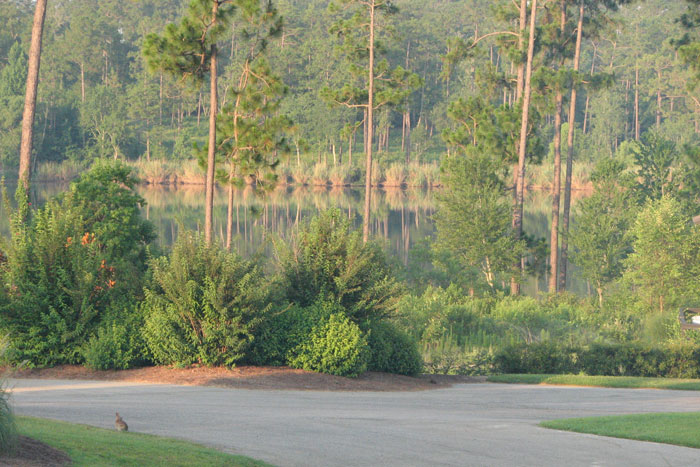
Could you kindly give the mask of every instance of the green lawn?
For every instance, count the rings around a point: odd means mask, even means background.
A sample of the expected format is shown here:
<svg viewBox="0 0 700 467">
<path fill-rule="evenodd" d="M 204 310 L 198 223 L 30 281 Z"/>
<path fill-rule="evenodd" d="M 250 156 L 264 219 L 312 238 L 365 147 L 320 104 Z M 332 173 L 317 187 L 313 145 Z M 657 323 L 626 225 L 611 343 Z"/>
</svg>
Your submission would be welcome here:
<svg viewBox="0 0 700 467">
<path fill-rule="evenodd" d="M 700 413 L 662 413 L 580 418 L 556 420 L 544 422 L 539 425 L 547 428 L 621 438 L 670 444 L 696 448 L 700 448 Z"/>
<path fill-rule="evenodd" d="M 700 380 L 696 379 L 658 378 L 634 377 L 608 376 L 562 375 L 518 374 L 491 375 L 488 379 L 489 382 L 518 384 L 540 384 L 586 386 L 590 386 L 614 388 L 639 388 L 685 390 L 700 390 Z"/>
<path fill-rule="evenodd" d="M 172 439 L 136 433 L 124 433 L 81 425 L 36 418 L 17 417 L 18 433 L 36 439 L 65 452 L 71 457 L 75 466 L 123 466 L 138 465 L 161 466 L 189 466 L 196 465 L 219 466 L 265 466 L 270 465 L 249 458 L 227 454 L 193 443 Z"/>
</svg>

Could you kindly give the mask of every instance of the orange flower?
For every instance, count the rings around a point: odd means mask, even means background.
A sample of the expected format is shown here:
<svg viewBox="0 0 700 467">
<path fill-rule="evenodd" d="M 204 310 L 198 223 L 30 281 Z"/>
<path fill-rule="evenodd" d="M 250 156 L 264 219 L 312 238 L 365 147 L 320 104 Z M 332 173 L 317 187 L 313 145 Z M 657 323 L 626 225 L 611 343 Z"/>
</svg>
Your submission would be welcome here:
<svg viewBox="0 0 700 467">
<path fill-rule="evenodd" d="M 108 288 L 113 288 L 115 286 L 116 282 L 114 280 L 111 280 L 107 281 L 107 284 Z"/>
<path fill-rule="evenodd" d="M 87 231 L 82 238 L 81 240 L 81 244 L 84 246 L 90 243 L 90 235 Z"/>
<path fill-rule="evenodd" d="M 67 237 L 67 241 L 65 245 L 66 248 L 70 247 L 72 243 L 72 237 Z"/>
<path fill-rule="evenodd" d="M 106 267 L 106 261 L 104 258 L 101 262 L 101 264 L 100 268 L 103 269 Z"/>
</svg>

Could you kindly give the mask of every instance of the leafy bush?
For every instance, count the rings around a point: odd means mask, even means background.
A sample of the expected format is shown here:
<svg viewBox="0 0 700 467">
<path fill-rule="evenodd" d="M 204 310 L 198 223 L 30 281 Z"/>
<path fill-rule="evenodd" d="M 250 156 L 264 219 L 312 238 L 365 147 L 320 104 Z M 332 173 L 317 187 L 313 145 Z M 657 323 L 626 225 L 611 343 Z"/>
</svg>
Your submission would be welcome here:
<svg viewBox="0 0 700 467">
<path fill-rule="evenodd" d="M 388 322 L 379 322 L 372 325 L 367 339 L 371 354 L 368 366 L 370 371 L 393 373 L 413 376 L 421 372 L 423 365 L 422 359 L 415 342 L 409 335 L 398 329 L 392 324 Z"/>
<path fill-rule="evenodd" d="M 490 348 L 473 348 L 469 349 L 455 345 L 449 338 L 443 338 L 437 345 L 425 346 L 424 351 L 425 368 L 429 374 L 449 374 L 466 375 L 471 376 L 492 374 L 494 365 L 494 351 Z"/>
<path fill-rule="evenodd" d="M 294 351 L 309 339 L 315 326 L 319 323 L 327 321 L 330 316 L 335 313 L 344 313 L 343 309 L 336 304 L 329 302 L 319 302 L 305 308 L 294 304 L 280 311 L 269 313 L 266 319 L 256 328 L 251 346 L 246 356 L 246 361 L 255 365 L 287 365 L 289 360 L 295 357 Z"/>
<path fill-rule="evenodd" d="M 613 344 L 595 343 L 587 347 L 572 347 L 560 345 L 550 342 L 544 342 L 530 345 L 522 344 L 501 349 L 496 353 L 495 362 L 497 371 L 505 373 L 547 373 L 551 374 L 570 373 L 584 373 L 590 375 L 696 378 L 700 376 L 700 348 L 690 343 L 677 343 L 665 346 L 651 346 L 640 343 Z"/>
<path fill-rule="evenodd" d="M 215 246 L 207 246 L 198 234 L 184 232 L 179 235 L 169 258 L 164 257 L 151 261 L 152 283 L 145 288 L 144 316 L 145 322 L 143 333 L 155 361 L 162 364 L 188 365 L 193 363 L 232 366 L 242 358 L 247 347 L 252 339 L 255 328 L 271 308 L 269 291 L 261 270 L 254 262 L 244 260 Z"/>
<path fill-rule="evenodd" d="M 0 286 L 0 327 L 11 336 L 10 353 L 15 361 L 27 360 L 29 364 L 41 366 L 83 362 L 83 347 L 112 309 L 128 309 L 140 289 L 140 280 L 146 268 L 144 261 L 148 244 L 153 237 L 151 224 L 140 219 L 139 210 L 142 200 L 132 190 L 134 185 L 127 169 L 121 166 L 99 165 L 73 184 L 69 192 L 50 201 L 42 208 L 32 212 L 24 190 L 17 190 L 17 210 L 12 210 L 5 195 L 6 212 L 11 212 L 11 238 Z"/>
<path fill-rule="evenodd" d="M 141 333 L 141 321 L 135 312 L 128 312 L 129 319 L 119 322 L 115 320 L 103 323 L 98 329 L 96 334 L 83 346 L 83 354 L 85 361 L 85 365 L 96 370 L 127 369 L 148 363 L 147 358 L 148 352 Z"/>
<path fill-rule="evenodd" d="M 547 341 L 528 345 L 524 344 L 507 346 L 497 351 L 494 360 L 495 368 L 501 373 L 544 373 L 549 374 L 572 373 L 578 373 L 580 368 L 577 366 L 579 349 L 563 346 Z"/>
<path fill-rule="evenodd" d="M 106 261 L 99 242 L 93 234 L 83 230 L 83 220 L 78 210 L 72 207 L 63 207 L 56 201 L 50 201 L 43 209 L 37 210 L 27 226 L 24 221 L 29 214 L 26 196 L 18 190 L 19 209 L 12 216 L 12 242 L 3 283 L 9 302 L 0 306 L 0 322 L 4 331 L 11 336 L 11 355 L 16 362 L 26 360 L 32 365 L 49 365 L 81 362 L 80 348 L 91 334 L 112 302 L 123 299 L 124 282 L 118 279 L 116 269 Z"/>
<path fill-rule="evenodd" d="M 298 368 L 341 376 L 355 377 L 366 371 L 369 357 L 369 350 L 367 342 L 360 329 L 357 325 L 341 314 L 332 314 L 325 323 L 320 324 L 315 327 L 309 340 L 300 346 L 295 357 L 290 360 L 291 366 Z"/>
<path fill-rule="evenodd" d="M 6 388 L 7 375 L 0 376 L 0 456 L 12 451 L 16 444 L 17 435 L 14 414 L 9 402 L 10 394 Z M 6 361 L 8 346 L 7 340 L 3 340 L 0 344 L 0 359 L 4 365 Z"/>
<path fill-rule="evenodd" d="M 353 230 L 347 216 L 337 209 L 331 209 L 312 219 L 291 242 L 291 248 L 280 244 L 278 254 L 286 298 L 294 304 L 305 307 L 319 301 L 332 301 L 343 307 L 351 319 L 357 323 L 387 315 L 394 311 L 401 289 L 391 274 L 384 252 L 377 244 L 363 242 L 361 233 Z"/>
</svg>

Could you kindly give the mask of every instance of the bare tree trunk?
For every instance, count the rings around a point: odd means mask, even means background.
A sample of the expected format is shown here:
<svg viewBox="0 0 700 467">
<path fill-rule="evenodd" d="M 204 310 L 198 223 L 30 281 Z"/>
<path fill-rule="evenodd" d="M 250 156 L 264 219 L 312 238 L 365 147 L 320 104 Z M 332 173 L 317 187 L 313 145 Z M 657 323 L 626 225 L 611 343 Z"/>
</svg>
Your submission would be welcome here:
<svg viewBox="0 0 700 467">
<path fill-rule="evenodd" d="M 370 27 L 369 50 L 369 73 L 368 96 L 367 119 L 367 130 L 366 165 L 365 196 L 363 227 L 363 241 L 366 243 L 369 239 L 371 200 L 371 182 L 372 160 L 373 119 L 374 105 L 374 66 L 375 52 L 374 48 L 375 22 L 375 5 L 374 0 L 370 4 Z"/>
<path fill-rule="evenodd" d="M 411 116 L 410 111 L 408 108 L 405 114 L 406 130 L 405 144 L 406 142 L 405 150 L 405 155 L 407 165 L 411 162 Z"/>
<path fill-rule="evenodd" d="M 519 144 L 518 175 L 516 190 L 516 203 L 513 216 L 513 227 L 515 239 L 520 240 L 522 233 L 523 205 L 524 201 L 524 185 L 526 166 L 527 145 L 531 91 L 531 85 L 532 69 L 534 53 L 537 6 L 537 0 L 532 0 L 531 5 L 530 29 L 523 95 L 522 114 Z M 517 295 L 520 293 L 520 287 L 519 280 L 514 277 L 511 281 L 511 295 Z M 522 272 L 521 262 L 519 261 L 517 268 Z"/>
<path fill-rule="evenodd" d="M 47 0 L 37 0 L 35 8 L 35 12 L 32 31 L 25 96 L 25 101 L 22 124 L 22 130 L 20 150 L 20 156 L 19 179 L 25 190 L 28 196 L 30 188 L 31 171 L 33 140 L 33 128 L 35 116 L 42 45 L 43 28 L 44 24 Z"/>
<path fill-rule="evenodd" d="M 527 25 L 527 8 L 528 0 L 521 0 L 519 22 L 519 31 L 518 48 L 519 52 L 522 52 L 525 42 L 525 33 Z M 525 63 L 521 60 L 518 66 L 517 75 L 516 100 L 519 101 L 522 97 L 524 85 Z"/>
<path fill-rule="evenodd" d="M 85 104 L 86 94 L 85 77 L 84 64 L 83 62 L 80 63 L 81 83 L 81 103 Z"/>
<path fill-rule="evenodd" d="M 231 249 L 232 238 L 233 224 L 233 203 L 234 199 L 233 174 L 233 170 L 232 168 L 229 177 L 228 197 L 227 218 L 226 248 L 229 252 Z"/>
<path fill-rule="evenodd" d="M 557 293 L 558 272 L 559 232 L 560 197 L 561 193 L 561 138 L 562 116 L 563 96 L 561 88 L 558 84 L 557 87 L 555 101 L 555 121 L 554 125 L 555 129 L 554 142 L 554 168 L 552 192 L 552 217 L 550 237 L 550 262 L 549 293 Z M 560 30 L 563 38 L 566 22 L 566 2 L 562 0 L 560 5 L 561 11 L 561 25 Z"/>
<path fill-rule="evenodd" d="M 562 229 L 563 235 L 561 241 L 561 245 L 559 269 L 559 290 L 565 290 L 567 277 L 568 245 L 568 236 L 570 221 L 571 193 L 572 187 L 572 175 L 574 152 L 574 143 L 576 112 L 577 87 L 574 82 L 572 85 L 570 106 L 569 113 L 569 129 L 567 137 L 567 154 L 566 175 L 564 195 L 564 206 L 562 216 Z M 581 0 L 579 6 L 579 19 L 577 29 L 577 35 L 573 68 L 575 72 L 579 72 L 581 49 L 584 12 L 584 0 Z"/>
<path fill-rule="evenodd" d="M 657 91 L 657 100 L 656 123 L 656 129 L 660 128 L 662 117 L 662 97 L 660 87 Z M 657 70 L 657 74 L 659 83 L 659 87 L 661 85 L 661 81 L 662 77 L 661 74 L 661 70 Z"/>
<path fill-rule="evenodd" d="M 635 110 L 635 140 L 639 142 L 640 136 L 640 132 L 639 109 L 639 68 L 638 61 L 635 65 L 635 104 L 634 102 Z"/>
<path fill-rule="evenodd" d="M 218 111 L 217 76 L 217 48 L 216 44 L 212 44 L 211 49 L 210 82 L 211 89 L 210 100 L 210 114 L 207 167 L 206 182 L 205 221 L 205 241 L 207 245 L 211 245 L 212 236 L 213 214 L 215 164 L 216 148 L 216 119 Z M 213 2 L 213 9 L 212 14 L 214 22 L 218 11 L 218 1 Z"/>
</svg>

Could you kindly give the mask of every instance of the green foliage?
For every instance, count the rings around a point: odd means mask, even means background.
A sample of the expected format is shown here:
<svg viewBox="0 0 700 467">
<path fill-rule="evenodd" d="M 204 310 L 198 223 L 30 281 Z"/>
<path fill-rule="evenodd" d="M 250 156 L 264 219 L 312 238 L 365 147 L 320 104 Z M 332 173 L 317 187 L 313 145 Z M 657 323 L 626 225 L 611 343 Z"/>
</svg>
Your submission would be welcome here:
<svg viewBox="0 0 700 467">
<path fill-rule="evenodd" d="M 377 319 L 390 314 L 394 311 L 401 290 L 400 286 L 392 276 L 384 253 L 379 246 L 373 243 L 363 243 L 361 233 L 352 229 L 349 219 L 339 210 L 333 209 L 321 213 L 301 229 L 288 245 L 278 245 L 278 254 L 285 295 L 289 301 L 303 307 L 319 301 L 332 301 L 342 306 L 353 321 L 361 323 L 369 319 Z"/>
<path fill-rule="evenodd" d="M 371 355 L 368 365 L 369 371 L 374 371 L 401 374 L 413 376 L 421 372 L 423 365 L 422 359 L 415 342 L 411 337 L 391 323 L 387 322 L 379 322 L 371 324 L 367 339 Z"/>
<path fill-rule="evenodd" d="M 637 217 L 631 231 L 634 251 L 628 258 L 625 276 L 639 296 L 646 301 L 648 309 L 662 312 L 670 306 L 680 306 L 684 301 L 697 298 L 697 260 L 700 249 L 700 237 L 697 228 L 692 227 L 682 208 L 681 203 L 667 195 L 657 200 L 649 200 Z"/>
<path fill-rule="evenodd" d="M 207 365 L 221 365 L 232 366 L 242 358 L 252 338 L 255 328 L 271 308 L 270 292 L 260 268 L 255 262 L 244 260 L 215 246 L 207 246 L 201 237 L 193 233 L 181 232 L 170 256 L 151 260 L 152 281 L 145 289 L 145 300 L 143 306 L 145 321 L 143 333 L 155 361 L 162 364 L 190 365 L 196 363 Z"/>
<path fill-rule="evenodd" d="M 642 142 L 633 147 L 633 152 L 638 169 L 636 174 L 640 180 L 638 187 L 638 191 L 642 200 L 650 199 L 657 200 L 666 195 L 672 195 L 677 193 L 679 186 L 679 177 L 682 181 L 682 171 L 679 166 L 680 159 L 678 150 L 673 142 L 665 139 L 656 132 L 645 134 Z"/>
<path fill-rule="evenodd" d="M 0 376 L 0 455 L 7 454 L 13 450 L 16 444 L 17 438 L 17 432 L 14 413 L 10 404 L 10 392 L 7 388 L 7 373 Z M 7 353 L 8 347 L 6 338 L 0 344 L 0 358 L 3 364 L 7 365 Z"/>
<path fill-rule="evenodd" d="M 301 307 L 297 305 L 290 306 L 280 311 L 269 313 L 264 321 L 256 328 L 253 341 L 246 357 L 246 361 L 256 365 L 285 365 L 296 356 L 297 349 L 309 339 L 315 326 L 319 323 L 327 321 L 332 314 L 341 314 L 345 311 L 338 305 L 331 302 L 316 302 L 307 307 Z"/>
<path fill-rule="evenodd" d="M 184 16 L 179 24 L 168 24 L 162 36 L 151 34 L 146 36 L 143 47 L 143 52 L 150 70 L 154 72 L 161 71 L 172 74 L 178 79 L 188 79 L 200 85 L 211 66 L 212 48 L 223 36 L 227 29 L 227 25 L 234 11 L 234 5 L 230 2 L 225 2 L 221 0 L 191 0 Z M 212 11 L 215 5 L 219 6 L 216 16 Z"/>
<path fill-rule="evenodd" d="M 85 344 L 82 350 L 86 366 L 98 370 L 124 370 L 148 363 L 148 350 L 141 334 L 142 321 L 137 312 L 133 311 L 120 318 L 120 321 L 111 321 L 107 320 L 97 329 L 97 333 Z"/>
<path fill-rule="evenodd" d="M 348 318 L 340 314 L 332 314 L 327 321 L 314 327 L 309 340 L 301 345 L 297 351 L 297 355 L 290 361 L 291 366 L 308 370 L 321 372 L 339 376 L 356 377 L 366 371 L 370 353 L 367 342 L 359 327 Z"/>
<path fill-rule="evenodd" d="M 574 264 L 581 268 L 583 277 L 594 283 L 601 305 L 603 300 L 603 290 L 610 283 L 620 278 L 624 270 L 624 261 L 631 251 L 631 239 L 628 233 L 634 218 L 635 210 L 633 195 L 629 186 L 629 177 L 624 174 L 625 166 L 614 160 L 608 160 L 600 163 L 593 174 L 595 190 L 592 196 L 581 201 L 576 208 L 573 227 L 570 236 L 570 244 L 572 248 L 571 259 Z"/>
<path fill-rule="evenodd" d="M 128 276 L 134 279 L 144 272 L 148 257 L 148 246 L 155 238 L 153 225 L 141 217 L 140 209 L 145 207 L 145 200 L 134 191 L 138 181 L 129 167 L 117 162 L 98 162 L 72 185 L 62 200 L 63 207 L 77 210 L 82 214 L 85 231 L 94 234 L 100 243 L 100 248 L 109 260 L 129 268 Z"/>
<path fill-rule="evenodd" d="M 18 209 L 13 212 L 6 199 L 6 210 L 12 213 L 12 236 L 2 286 L 7 298 L 0 311 L 0 325 L 11 337 L 11 356 L 16 361 L 28 360 L 31 365 L 51 365 L 65 363 L 78 363 L 82 361 L 81 348 L 110 310 L 122 309 L 133 297 L 132 271 L 143 266 L 114 261 L 101 237 L 108 230 L 105 219 L 85 219 L 91 212 L 71 201 L 71 197 L 61 200 L 52 200 L 31 215 L 29 204 L 23 190 L 17 190 Z M 125 223 L 122 227 L 127 231 L 130 226 Z M 104 235 L 105 240 L 109 242 L 109 235 Z"/>
<path fill-rule="evenodd" d="M 0 107 L 4 109 L 0 114 L 0 165 L 14 166 L 19 149 L 21 125 L 20 124 L 24 102 L 24 91 L 27 73 L 27 57 L 19 42 L 14 42 L 7 57 L 7 65 L 0 68 Z"/>
<path fill-rule="evenodd" d="M 495 365 L 498 372 L 509 373 L 557 374 L 570 373 L 584 373 L 589 375 L 662 377 L 683 378 L 697 378 L 700 373 L 700 348 L 691 343 L 680 343 L 663 346 L 652 346 L 639 343 L 617 344 L 594 343 L 589 346 L 566 346 L 552 342 L 542 342 L 533 344 L 520 344 L 499 349 L 495 357 Z"/>
<path fill-rule="evenodd" d="M 504 166 L 491 156 L 472 151 L 465 156 L 448 157 L 443 163 L 442 173 L 445 189 L 437 195 L 439 206 L 435 218 L 438 233 L 436 248 L 447 250 L 465 271 L 477 270 L 482 279 L 469 285 L 478 290 L 480 284 L 486 285 L 489 290 L 493 291 L 502 275 L 512 271 L 513 266 L 524 251 L 524 244 L 520 241 L 515 241 L 511 231 L 511 207 L 506 195 L 504 182 L 501 176 Z"/>
</svg>

